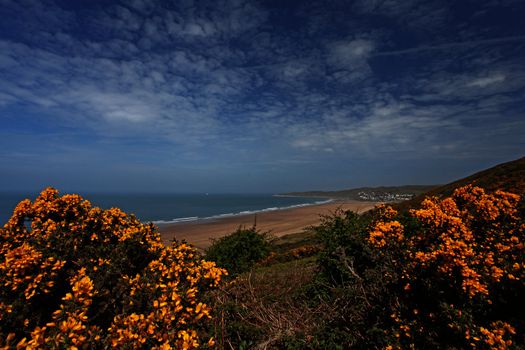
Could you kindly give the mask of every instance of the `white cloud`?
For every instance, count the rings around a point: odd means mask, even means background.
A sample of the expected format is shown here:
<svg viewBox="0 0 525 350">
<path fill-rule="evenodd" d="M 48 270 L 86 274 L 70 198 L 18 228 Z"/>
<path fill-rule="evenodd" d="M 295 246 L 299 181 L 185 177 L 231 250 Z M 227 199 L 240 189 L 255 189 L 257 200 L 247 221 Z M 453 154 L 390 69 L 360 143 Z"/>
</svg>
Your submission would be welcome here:
<svg viewBox="0 0 525 350">
<path fill-rule="evenodd" d="M 473 80 L 467 83 L 466 85 L 470 87 L 475 87 L 484 88 L 490 85 L 491 85 L 505 81 L 505 75 L 501 74 L 495 74 L 495 75 L 479 78 Z"/>
<path fill-rule="evenodd" d="M 515 36 L 506 36 L 497 38 L 485 39 L 478 39 L 453 42 L 437 43 L 433 45 L 422 45 L 404 49 L 396 50 L 377 51 L 372 55 L 377 57 L 384 56 L 391 56 L 410 55 L 436 51 L 441 51 L 450 53 L 450 50 L 459 49 L 467 49 L 482 45 L 504 44 L 516 42 L 525 41 L 525 36 L 521 35 L 517 35 Z M 476 59 L 483 59 L 482 54 L 481 57 L 477 57 Z"/>
<path fill-rule="evenodd" d="M 160 105 L 154 104 L 148 96 L 135 96 L 132 94 L 107 93 L 82 89 L 84 90 L 76 90 L 67 95 L 70 100 L 76 104 L 76 107 L 81 106 L 85 109 L 89 109 L 100 115 L 108 121 L 117 123 L 124 122 L 151 122 L 160 117 Z"/>
<path fill-rule="evenodd" d="M 355 39 L 351 40 L 347 40 L 334 42 L 328 45 L 327 60 L 330 77 L 337 82 L 342 83 L 352 83 L 371 75 L 372 71 L 368 63 L 368 59 L 376 46 L 372 40 L 364 39 Z"/>
<path fill-rule="evenodd" d="M 374 48 L 374 44 L 372 41 L 363 39 L 354 39 L 356 40 L 341 41 L 333 43 L 329 46 L 329 54 L 328 61 L 336 67 L 352 69 L 353 70 L 360 68 L 366 65 L 366 61 Z"/>
<path fill-rule="evenodd" d="M 442 107 L 419 107 L 412 104 L 400 103 L 392 99 L 390 101 L 373 105 L 366 107 L 364 115 L 359 117 L 343 109 L 335 112 L 339 114 L 325 116 L 321 122 L 299 124 L 288 130 L 291 143 L 294 147 L 316 151 L 322 151 L 327 149 L 338 150 L 346 154 L 363 155 L 370 157 L 379 157 L 386 153 L 419 155 L 434 152 L 441 143 L 440 137 L 445 134 L 454 135 L 463 131 L 464 129 L 459 120 L 449 118 Z M 417 149 L 412 148 L 414 144 L 418 145 Z M 449 108 L 455 112 L 458 108 Z"/>
</svg>

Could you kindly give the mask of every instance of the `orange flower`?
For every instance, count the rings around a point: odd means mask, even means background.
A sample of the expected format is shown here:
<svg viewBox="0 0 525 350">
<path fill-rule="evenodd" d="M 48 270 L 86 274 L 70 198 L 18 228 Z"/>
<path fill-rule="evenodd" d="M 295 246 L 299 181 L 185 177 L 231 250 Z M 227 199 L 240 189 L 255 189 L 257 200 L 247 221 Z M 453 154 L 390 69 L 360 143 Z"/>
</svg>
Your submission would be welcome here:
<svg viewBox="0 0 525 350">
<path fill-rule="evenodd" d="M 227 271 L 203 260 L 193 248 L 185 244 L 163 245 L 153 224 L 145 224 L 116 208 L 105 210 L 95 207 L 78 195 L 65 195 L 61 197 L 55 189 L 47 188 L 32 202 L 24 199 L 16 208 L 11 218 L 0 232 L 0 330 L 17 329 L 17 334 L 0 334 L 4 340 L 0 345 L 21 348 L 134 348 L 193 349 L 205 342 L 213 343 L 206 334 L 197 333 L 196 329 L 203 329 L 202 324 L 211 317 L 211 309 L 200 300 L 204 289 L 217 286 Z M 42 295 L 46 296 L 49 305 L 60 305 L 53 313 L 42 307 Z M 112 320 L 108 326 L 105 320 Z M 10 317 L 14 313 L 18 318 Z"/>
<path fill-rule="evenodd" d="M 386 215 L 378 221 L 369 233 L 368 240 L 371 245 L 382 252 L 389 251 L 397 258 L 392 260 L 396 269 L 400 272 L 405 292 L 410 293 L 418 275 L 425 274 L 448 286 L 457 293 L 479 302 L 492 303 L 491 293 L 498 283 L 503 283 L 507 280 L 523 281 L 525 273 L 521 267 L 525 265 L 525 250 L 522 242 L 525 227 L 517 214 L 519 196 L 501 191 L 489 194 L 479 187 L 467 186 L 456 190 L 451 198 L 440 200 L 436 198 L 428 198 L 423 201 L 420 209 L 410 211 L 410 216 L 418 221 L 422 228 L 415 232 L 406 232 L 406 228 L 390 215 Z M 491 324 L 490 328 L 481 327 L 466 332 L 467 338 L 482 342 L 495 349 L 502 349 L 511 344 L 510 336 L 515 332 L 511 325 L 499 321 Z M 406 324 L 399 320 L 402 327 L 399 336 L 407 335 Z M 471 336 L 471 332 L 478 332 L 482 335 L 478 337 Z M 457 315 L 461 315 L 461 310 L 457 310 Z"/>
</svg>

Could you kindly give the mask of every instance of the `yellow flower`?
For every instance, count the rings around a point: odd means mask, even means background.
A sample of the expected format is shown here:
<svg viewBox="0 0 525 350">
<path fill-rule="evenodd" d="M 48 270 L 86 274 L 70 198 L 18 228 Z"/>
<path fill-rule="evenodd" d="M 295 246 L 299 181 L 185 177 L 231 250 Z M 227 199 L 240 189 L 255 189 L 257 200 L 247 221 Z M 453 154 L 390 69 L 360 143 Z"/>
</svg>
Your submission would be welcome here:
<svg viewBox="0 0 525 350">
<path fill-rule="evenodd" d="M 164 246 L 154 226 L 140 223 L 133 215 L 129 215 L 116 208 L 105 210 L 93 207 L 78 195 L 65 195 L 60 197 L 57 190 L 49 188 L 41 193 L 34 202 L 27 200 L 20 202 L 9 221 L 0 232 L 1 237 L 0 286 L 10 302 L 0 301 L 0 320 L 4 322 L 9 314 L 19 314 L 18 319 L 25 319 L 22 330 L 16 334 L 0 334 L 17 348 L 52 348 L 58 346 L 74 349 L 115 347 L 140 348 L 197 348 L 203 335 L 194 331 L 202 328 L 204 320 L 210 318 L 210 308 L 200 301 L 204 288 L 218 285 L 226 271 L 209 262 L 202 260 L 193 248 L 185 244 Z M 39 308 L 32 308 L 35 297 L 46 294 L 50 305 L 57 304 L 59 308 L 50 314 L 38 314 Z M 118 261 L 122 254 L 138 254 L 142 260 L 136 265 L 129 264 L 136 256 L 124 256 L 124 261 Z M 113 320 L 109 326 L 96 324 L 101 318 L 100 314 Z M 30 230 L 25 224 L 26 217 L 31 221 Z M 15 325 L 8 325 L 2 329 L 12 329 Z M 129 253 L 129 246 L 135 247 Z"/>
</svg>

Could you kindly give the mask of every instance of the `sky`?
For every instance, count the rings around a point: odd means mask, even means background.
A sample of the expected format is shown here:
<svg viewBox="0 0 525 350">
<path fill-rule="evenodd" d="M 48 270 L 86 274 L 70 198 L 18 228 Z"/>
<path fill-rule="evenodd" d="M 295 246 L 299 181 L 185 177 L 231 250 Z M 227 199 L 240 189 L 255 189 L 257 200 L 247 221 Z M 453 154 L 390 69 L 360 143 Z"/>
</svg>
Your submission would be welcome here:
<svg viewBox="0 0 525 350">
<path fill-rule="evenodd" d="M 342 1 L 268 1 L 234 0 L 194 1 L 0 0 L 0 191 L 35 191 L 50 185 L 64 191 L 119 192 L 274 192 L 321 189 L 328 190 L 365 186 L 446 183 L 491 166 L 525 156 L 525 2 L 521 0 L 458 1 L 372 0 Z"/>
</svg>

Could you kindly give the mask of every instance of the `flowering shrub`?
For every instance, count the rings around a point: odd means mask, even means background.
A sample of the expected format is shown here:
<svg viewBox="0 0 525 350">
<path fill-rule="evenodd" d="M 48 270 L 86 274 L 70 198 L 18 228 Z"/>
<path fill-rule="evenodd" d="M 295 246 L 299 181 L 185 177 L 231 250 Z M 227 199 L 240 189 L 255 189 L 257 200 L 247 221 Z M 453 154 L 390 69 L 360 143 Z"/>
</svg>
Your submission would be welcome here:
<svg viewBox="0 0 525 350">
<path fill-rule="evenodd" d="M 226 271 L 207 261 L 202 260 L 192 248 L 184 244 L 163 245 L 152 224 L 143 224 L 132 215 L 128 215 L 116 208 L 105 210 L 95 207 L 77 195 L 65 195 L 60 197 L 55 189 L 48 188 L 33 202 L 26 200 L 19 203 L 10 219 L 0 231 L 0 346 L 7 348 L 101 348 L 114 347 L 126 349 L 152 348 L 157 349 L 190 349 L 205 345 L 213 346 L 213 339 L 205 337 L 206 320 L 210 318 L 211 308 L 203 302 L 203 291 L 217 286 Z"/>
<path fill-rule="evenodd" d="M 450 199 L 427 198 L 419 209 L 410 211 L 409 217 L 401 218 L 390 208 L 384 208 L 382 217 L 369 232 L 368 241 L 395 273 L 384 277 L 392 282 L 391 289 L 397 300 L 391 305 L 392 328 L 388 332 L 392 339 L 390 348 L 413 347 L 434 347 L 478 348 L 504 349 L 517 343 L 523 346 L 523 331 L 525 324 L 525 312 L 522 299 L 525 292 L 525 226 L 522 213 L 518 210 L 520 198 L 516 195 L 500 191 L 490 194 L 477 187 L 467 186 L 456 190 Z"/>
</svg>

